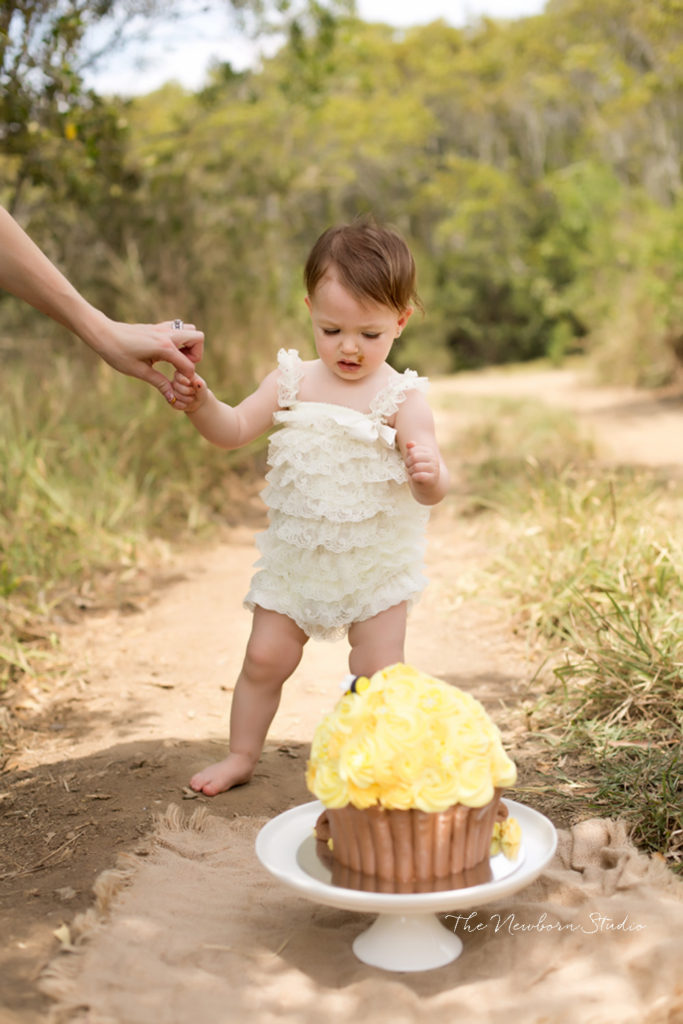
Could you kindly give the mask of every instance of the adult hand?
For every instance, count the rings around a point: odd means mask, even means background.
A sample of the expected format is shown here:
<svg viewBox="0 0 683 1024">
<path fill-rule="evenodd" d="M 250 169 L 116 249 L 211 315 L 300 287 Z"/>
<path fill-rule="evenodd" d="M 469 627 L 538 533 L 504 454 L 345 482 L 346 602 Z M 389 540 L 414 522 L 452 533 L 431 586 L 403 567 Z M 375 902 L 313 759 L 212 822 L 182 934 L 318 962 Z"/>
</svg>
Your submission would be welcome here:
<svg viewBox="0 0 683 1024">
<path fill-rule="evenodd" d="M 97 331 L 90 331 L 86 342 L 110 365 L 118 371 L 145 381 L 158 389 L 169 402 L 173 403 L 174 394 L 170 380 L 153 365 L 161 361 L 169 363 L 192 381 L 194 377 L 194 365 L 201 360 L 205 335 L 192 324 L 184 324 L 180 329 L 173 327 L 174 321 L 166 321 L 156 324 L 131 324 L 106 320 Z"/>
<path fill-rule="evenodd" d="M 0 286 L 67 328 L 79 337 L 115 369 L 156 386 L 169 402 L 173 403 L 173 390 L 168 379 L 154 367 L 155 362 L 166 361 L 192 379 L 194 375 L 194 365 L 202 356 L 204 337 L 191 323 L 176 330 L 173 320 L 155 324 L 130 324 L 113 321 L 89 303 L 51 262 L 4 208 L 0 206 Z"/>
</svg>

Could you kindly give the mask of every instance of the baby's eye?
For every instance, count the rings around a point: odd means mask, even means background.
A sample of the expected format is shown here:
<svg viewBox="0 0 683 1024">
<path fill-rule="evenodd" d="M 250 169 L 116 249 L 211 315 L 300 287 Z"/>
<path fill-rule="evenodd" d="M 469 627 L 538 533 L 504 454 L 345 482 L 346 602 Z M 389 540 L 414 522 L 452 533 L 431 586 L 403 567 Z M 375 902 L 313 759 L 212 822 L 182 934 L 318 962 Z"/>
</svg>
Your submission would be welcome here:
<svg viewBox="0 0 683 1024">
<path fill-rule="evenodd" d="M 363 332 L 363 337 L 364 337 L 368 339 L 375 339 L 379 337 L 380 336 L 380 332 L 373 332 L 375 333 L 367 332 Z"/>
<path fill-rule="evenodd" d="M 334 335 L 339 334 L 339 329 L 335 328 L 322 328 L 323 334 L 328 335 Z"/>
</svg>

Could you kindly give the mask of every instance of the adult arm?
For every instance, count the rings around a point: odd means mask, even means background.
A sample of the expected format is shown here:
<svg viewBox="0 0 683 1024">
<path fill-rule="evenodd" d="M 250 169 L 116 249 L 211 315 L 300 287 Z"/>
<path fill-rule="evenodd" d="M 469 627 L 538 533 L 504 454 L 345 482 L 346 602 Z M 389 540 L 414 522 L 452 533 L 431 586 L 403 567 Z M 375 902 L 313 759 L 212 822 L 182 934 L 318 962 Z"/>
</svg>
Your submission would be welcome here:
<svg viewBox="0 0 683 1024">
<path fill-rule="evenodd" d="M 173 400 L 173 390 L 167 378 L 153 367 L 154 362 L 166 361 L 190 378 L 194 377 L 194 365 L 202 356 L 204 336 L 191 325 L 181 330 L 173 329 L 171 321 L 154 324 L 129 324 L 113 321 L 86 301 L 21 228 L 6 210 L 0 206 L 0 286 L 73 332 L 118 371 L 145 381 L 157 387 L 169 402 Z"/>
</svg>

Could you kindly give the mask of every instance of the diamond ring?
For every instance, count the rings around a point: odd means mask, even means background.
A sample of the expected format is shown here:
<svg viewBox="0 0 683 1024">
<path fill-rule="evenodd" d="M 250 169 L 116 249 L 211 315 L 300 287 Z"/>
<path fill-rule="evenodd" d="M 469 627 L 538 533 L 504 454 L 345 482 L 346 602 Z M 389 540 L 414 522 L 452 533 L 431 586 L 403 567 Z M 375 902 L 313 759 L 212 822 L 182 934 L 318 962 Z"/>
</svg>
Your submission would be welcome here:
<svg viewBox="0 0 683 1024">
<path fill-rule="evenodd" d="M 184 324 L 182 320 L 180 319 L 174 319 L 173 322 L 173 329 L 180 330 L 184 329 Z"/>
</svg>

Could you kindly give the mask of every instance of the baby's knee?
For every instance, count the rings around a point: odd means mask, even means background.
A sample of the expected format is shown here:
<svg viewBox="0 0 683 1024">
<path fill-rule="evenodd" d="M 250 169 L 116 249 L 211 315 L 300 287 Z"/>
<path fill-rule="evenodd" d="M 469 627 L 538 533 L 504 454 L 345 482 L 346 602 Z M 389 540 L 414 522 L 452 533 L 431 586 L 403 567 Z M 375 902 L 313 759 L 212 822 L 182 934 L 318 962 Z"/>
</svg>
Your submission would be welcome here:
<svg viewBox="0 0 683 1024">
<path fill-rule="evenodd" d="M 262 636 L 250 640 L 246 650 L 243 669 L 250 678 L 255 681 L 270 681 L 276 678 L 286 678 L 296 667 L 301 657 L 302 647 L 297 645 L 277 643 L 271 638 Z"/>
</svg>

